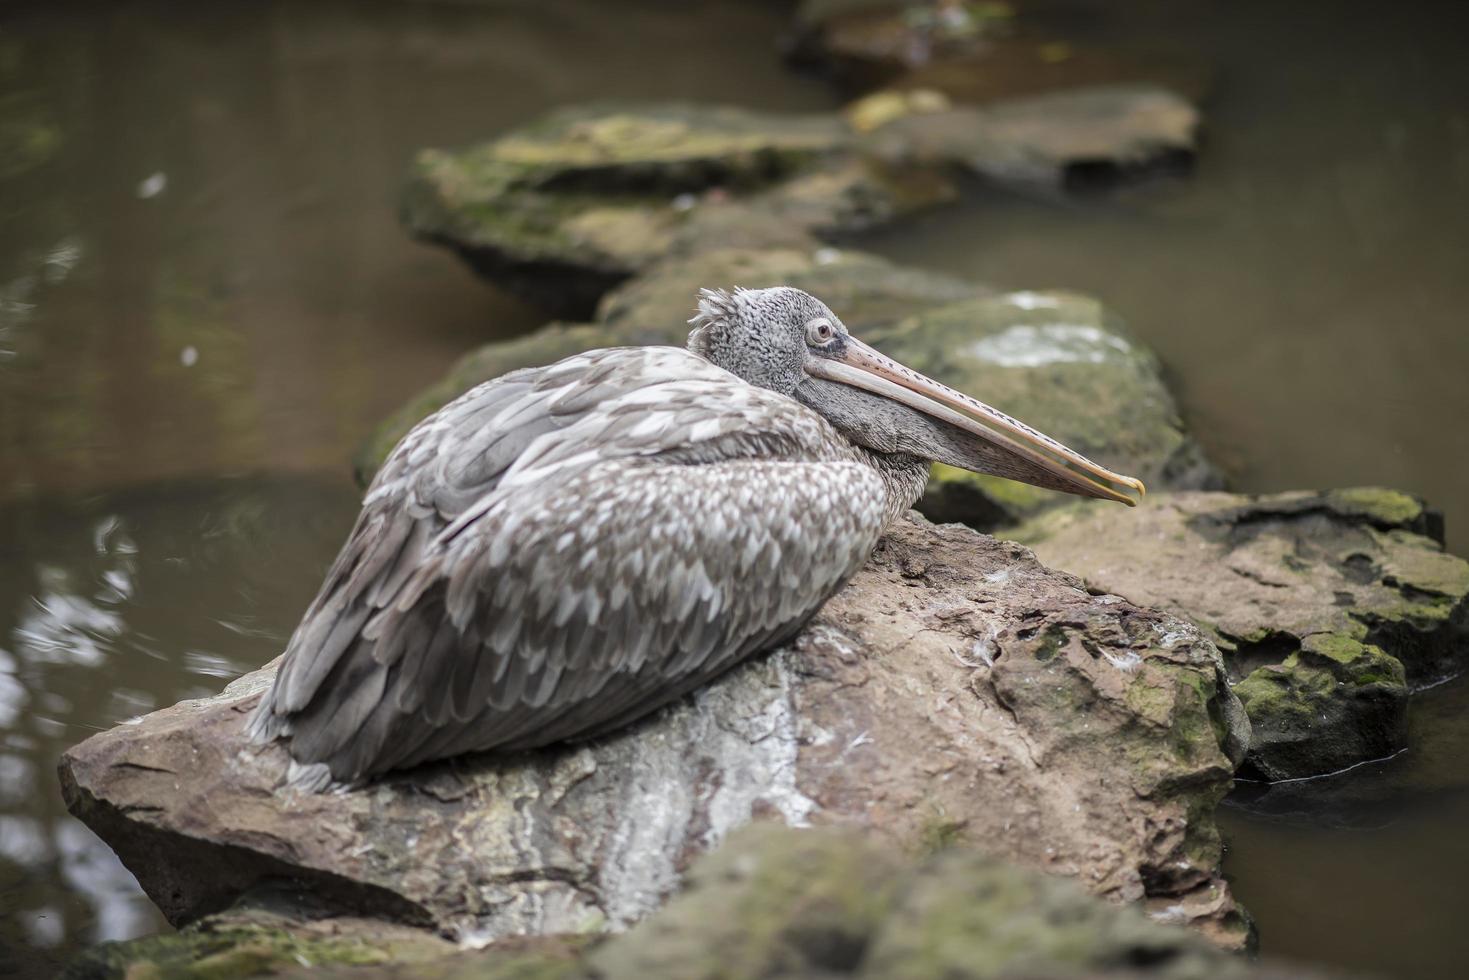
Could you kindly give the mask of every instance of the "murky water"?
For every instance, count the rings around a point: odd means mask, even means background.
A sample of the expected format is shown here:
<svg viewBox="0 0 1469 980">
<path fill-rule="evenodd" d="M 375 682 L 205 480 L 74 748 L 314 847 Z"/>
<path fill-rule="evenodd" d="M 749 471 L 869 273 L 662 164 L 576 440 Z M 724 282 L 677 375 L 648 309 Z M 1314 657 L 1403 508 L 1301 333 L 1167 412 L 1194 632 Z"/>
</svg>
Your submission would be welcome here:
<svg viewBox="0 0 1469 980">
<path fill-rule="evenodd" d="M 1218 87 L 1208 106 L 1204 153 L 1188 178 L 1079 200 L 980 190 L 964 203 L 884 234 L 875 249 L 898 260 L 929 264 L 1010 287 L 1071 286 L 1105 297 L 1162 356 L 1190 426 L 1239 489 L 1255 491 L 1381 483 L 1419 493 L 1446 513 L 1450 550 L 1469 554 L 1469 236 L 1469 62 L 1459 48 L 1469 31 L 1469 6 L 1325 1 L 1214 4 L 1135 0 L 1123 5 L 1042 3 L 1057 33 L 1074 39 L 1193 54 L 1218 66 Z M 1231 847 L 1225 867 L 1258 923 L 1263 951 L 1391 976 L 1461 976 L 1469 945 L 1463 925 L 1462 882 L 1469 877 L 1469 726 L 1469 681 L 1463 679 L 1424 695 L 1414 706 L 1413 747 L 1394 761 L 1223 812 Z"/>
<path fill-rule="evenodd" d="M 312 2 L 8 4 L 0 13 L 0 806 L 0 975 L 46 975 L 80 943 L 154 931 L 160 920 L 109 851 L 63 811 L 53 769 L 58 752 L 96 730 L 220 685 L 277 654 L 356 513 L 346 458 L 368 429 L 475 343 L 535 327 L 544 317 L 476 279 L 445 253 L 410 242 L 397 226 L 394 194 L 416 148 L 481 140 L 566 101 L 683 97 L 799 111 L 833 105 L 826 85 L 785 73 L 772 51 L 785 14 L 779 5 L 747 2 L 691 5 L 665 0 L 514 0 L 494 4 Z"/>
<path fill-rule="evenodd" d="M 78 943 L 153 930 L 157 916 L 104 846 L 63 813 L 52 770 L 57 752 L 92 731 L 220 684 L 277 653 L 356 510 L 344 461 L 368 428 L 475 342 L 532 328 L 542 316 L 473 278 L 448 255 L 407 242 L 394 220 L 394 190 L 414 149 L 480 139 L 566 101 L 677 96 L 796 111 L 833 105 L 825 85 L 785 73 L 771 52 L 786 15 L 780 3 L 568 0 L 313 3 L 12 3 L 0 11 L 0 899 L 0 975 L 41 972 Z M 1469 395 L 1468 277 L 1469 64 L 1457 51 L 1464 27 L 1444 5 L 1129 2 L 1127 18 L 1101 3 L 1046 3 L 1046 15 L 1063 36 L 1174 49 L 1182 43 L 1223 66 L 1205 156 L 1190 180 L 1077 202 L 988 192 L 876 241 L 888 255 L 1010 286 L 1068 285 L 1104 295 L 1164 357 L 1195 431 L 1243 489 L 1383 482 L 1423 493 L 1447 511 L 1452 544 L 1469 551 Z M 1452 886 L 1469 872 L 1463 843 L 1466 686 L 1448 685 L 1415 706 L 1416 749 L 1360 779 L 1257 800 L 1227 815 L 1237 888 L 1259 917 L 1265 950 L 1428 977 L 1463 949 Z"/>
</svg>

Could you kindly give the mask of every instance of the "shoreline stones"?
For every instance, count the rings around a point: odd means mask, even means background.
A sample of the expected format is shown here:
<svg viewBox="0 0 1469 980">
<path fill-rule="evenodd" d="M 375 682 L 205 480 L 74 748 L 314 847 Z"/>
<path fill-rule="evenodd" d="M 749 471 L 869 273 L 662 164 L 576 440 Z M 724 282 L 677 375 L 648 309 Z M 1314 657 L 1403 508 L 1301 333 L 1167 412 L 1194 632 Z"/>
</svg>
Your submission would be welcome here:
<svg viewBox="0 0 1469 980">
<path fill-rule="evenodd" d="M 673 892 L 692 859 L 755 817 L 857 827 L 900 849 L 935 841 L 970 840 L 1024 866 L 1074 878 L 1093 894 L 1142 905 L 1157 918 L 1192 925 L 1223 946 L 1242 946 L 1249 928 L 1219 871 L 1222 847 L 1212 816 L 1250 739 L 1248 721 L 1225 681 L 1219 653 L 1204 635 L 1179 619 L 1084 591 L 1078 578 L 1042 567 L 1026 549 L 970 530 L 911 519 L 896 526 L 869 563 L 791 646 L 745 664 L 690 698 L 611 738 L 508 759 L 462 758 L 400 775 L 349 793 L 301 796 L 280 788 L 284 750 L 246 746 L 241 727 L 271 669 L 245 676 L 216 698 L 181 703 L 89 739 L 64 755 L 60 771 L 68 808 L 110 844 L 171 921 L 179 925 L 226 907 L 267 878 L 292 882 L 337 907 L 474 941 L 624 926 L 645 917 Z"/>
<path fill-rule="evenodd" d="M 1209 633 L 1224 651 L 1236 692 L 1251 716 L 1254 735 L 1245 770 L 1271 781 L 1320 774 L 1390 754 L 1405 745 L 1407 698 L 1413 688 L 1432 684 L 1463 669 L 1469 647 L 1469 563 L 1443 552 L 1441 520 L 1413 497 L 1380 487 L 1251 496 L 1217 493 L 1183 493 L 1151 497 L 1133 513 L 1118 515 L 1084 505 L 1041 516 L 1015 531 L 1044 561 L 1076 571 L 1093 587 L 1184 616 Z"/>
<path fill-rule="evenodd" d="M 286 978 L 524 980 L 688 980 L 845 978 L 939 980 L 1066 976 L 1235 980 L 1324 976 L 1292 965 L 1256 962 L 1221 950 L 1187 930 L 1151 921 L 1136 908 L 1099 902 L 1070 881 L 1009 865 L 980 850 L 941 841 L 921 849 L 893 849 L 845 828 L 792 829 L 764 820 L 737 831 L 717 850 L 694 861 L 678 896 L 627 933 L 501 941 L 481 950 L 458 950 L 428 935 L 395 937 L 410 953 L 386 962 L 383 937 L 364 930 L 362 920 L 328 916 L 305 923 L 251 909 L 226 912 L 170 937 L 107 945 L 74 961 L 61 980 L 94 980 L 164 976 L 184 980 L 264 974 Z"/>
</svg>

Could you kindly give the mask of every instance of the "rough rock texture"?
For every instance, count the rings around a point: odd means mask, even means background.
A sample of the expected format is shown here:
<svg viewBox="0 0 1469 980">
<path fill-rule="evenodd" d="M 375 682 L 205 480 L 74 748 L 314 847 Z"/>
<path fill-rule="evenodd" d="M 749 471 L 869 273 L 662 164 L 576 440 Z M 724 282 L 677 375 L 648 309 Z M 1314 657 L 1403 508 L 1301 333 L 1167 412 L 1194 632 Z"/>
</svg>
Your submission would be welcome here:
<svg viewBox="0 0 1469 980">
<path fill-rule="evenodd" d="M 1100 89 L 1021 100 L 980 110 L 958 109 L 903 114 L 860 138 L 852 128 L 863 115 L 779 116 L 717 106 L 657 105 L 570 108 L 465 152 L 422 151 L 415 162 L 402 201 L 403 222 L 415 236 L 453 248 L 481 273 L 542 303 L 562 316 L 586 317 L 606 291 L 664 258 L 733 247 L 816 249 L 823 240 L 843 239 L 957 195 L 948 172 L 965 168 L 1002 180 L 1057 181 L 1077 170 L 1121 174 L 1166 156 L 1190 152 L 1198 114 L 1177 96 L 1146 89 Z"/>
<path fill-rule="evenodd" d="M 787 822 L 860 825 L 901 848 L 954 839 L 972 840 L 1024 865 L 1075 878 L 1096 895 L 1144 903 L 1157 918 L 1196 924 L 1222 944 L 1241 944 L 1248 930 L 1219 873 L 1220 841 L 1211 816 L 1249 739 L 1248 722 L 1225 682 L 1218 652 L 1200 632 L 1178 619 L 1083 591 L 1079 579 L 1041 567 L 1027 550 L 957 526 L 937 527 L 915 519 L 897 526 L 869 564 L 790 647 L 745 665 L 691 698 L 617 737 L 509 760 L 459 759 L 345 794 L 297 796 L 276 788 L 286 763 L 281 748 L 245 748 L 240 729 L 270 671 L 247 675 L 216 698 L 182 703 L 92 738 L 65 754 L 60 771 L 68 807 L 115 849 L 156 903 L 177 924 L 222 909 L 264 878 L 303 883 L 323 900 L 472 941 L 627 925 L 658 907 L 694 857 L 758 814 Z"/>
<path fill-rule="evenodd" d="M 881 349 L 908 366 L 973 395 L 1056 438 L 1099 463 L 1142 480 L 1153 490 L 1219 487 L 1221 478 L 1184 427 L 1153 353 L 1129 336 L 1118 318 L 1093 298 L 1065 292 L 1017 292 L 948 305 L 912 316 L 874 338 Z M 982 527 L 1000 527 L 1074 498 L 1010 481 L 937 466 L 920 509 L 938 520 L 960 520 Z"/>
<path fill-rule="evenodd" d="M 754 287 L 785 285 L 803 289 L 825 301 L 855 333 L 868 338 L 921 310 L 955 301 L 992 295 L 995 290 L 955 276 L 896 264 L 862 251 L 825 247 L 814 249 L 722 249 L 668 260 L 606 295 L 598 309 L 598 319 L 647 342 L 683 344 L 700 287 Z"/>
<path fill-rule="evenodd" d="M 861 977 L 924 980 L 1061 977 L 1255 978 L 1319 976 L 1316 972 L 1256 963 L 1220 950 L 1187 930 L 1151 922 L 1138 909 L 1107 904 L 1085 894 L 1075 883 L 1022 869 L 965 846 L 899 851 L 845 829 L 796 830 L 761 821 L 735 833 L 719 850 L 694 862 L 680 894 L 635 929 L 612 936 L 508 941 L 480 950 L 364 967 L 309 949 L 310 967 L 300 967 L 284 955 L 251 961 L 250 954 L 281 948 L 274 935 L 262 941 L 229 912 L 172 938 L 113 945 L 73 966 L 66 980 L 132 977 L 214 978 L 258 975 L 312 977 L 489 980 L 755 980 L 761 978 Z M 188 963 L 187 951 L 206 937 L 214 939 L 209 958 Z"/>
<path fill-rule="evenodd" d="M 850 131 L 838 116 L 768 116 L 723 106 L 641 105 L 622 108 L 582 107 L 562 110 L 493 141 L 458 153 L 425 149 L 416 160 L 402 204 L 403 221 L 414 235 L 454 248 L 479 271 L 562 312 L 585 316 L 605 291 L 665 255 L 686 251 L 703 243 L 793 244 L 808 241 L 811 234 L 842 234 L 885 222 L 905 209 L 952 194 L 946 184 L 921 175 L 890 176 L 856 156 Z"/>
<path fill-rule="evenodd" d="M 310 895 L 294 889 L 258 888 L 225 912 L 205 918 L 177 934 L 162 934 L 131 941 L 99 944 L 73 959 L 61 974 L 62 980 L 225 980 L 237 977 L 272 976 L 305 966 L 315 970 L 327 965 L 351 965 L 439 963 L 456 951 L 455 945 L 424 929 L 368 918 L 334 914 L 333 910 L 318 905 Z"/>
<path fill-rule="evenodd" d="M 1270 780 L 1323 773 L 1392 752 L 1405 744 L 1404 715 L 1408 690 L 1462 670 L 1469 647 L 1469 563 L 1442 552 L 1442 523 L 1415 498 L 1388 489 L 1359 488 L 1250 497 L 1213 492 L 1152 497 L 1124 520 L 1085 505 L 1047 515 L 1016 531 L 1045 560 L 1083 575 L 1091 586 L 1181 614 L 1210 632 L 1225 653 L 1254 727 L 1249 765 Z"/>
</svg>

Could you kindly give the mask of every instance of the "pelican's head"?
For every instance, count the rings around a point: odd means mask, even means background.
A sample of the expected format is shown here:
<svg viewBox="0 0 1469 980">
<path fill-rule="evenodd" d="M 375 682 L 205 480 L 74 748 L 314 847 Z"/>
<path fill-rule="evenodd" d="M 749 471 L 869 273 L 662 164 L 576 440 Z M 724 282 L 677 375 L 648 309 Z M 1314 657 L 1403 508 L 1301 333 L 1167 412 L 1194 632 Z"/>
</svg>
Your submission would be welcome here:
<svg viewBox="0 0 1469 980">
<path fill-rule="evenodd" d="M 907 368 L 855 338 L 824 303 L 805 292 L 788 286 L 763 289 L 702 290 L 688 345 L 692 351 L 753 384 L 788 395 L 820 413 L 852 442 L 876 452 L 905 454 L 1065 492 L 1135 504 L 1128 491 L 1145 493 L 1142 482 L 1099 466 L 1054 439 L 977 400 Z"/>
</svg>

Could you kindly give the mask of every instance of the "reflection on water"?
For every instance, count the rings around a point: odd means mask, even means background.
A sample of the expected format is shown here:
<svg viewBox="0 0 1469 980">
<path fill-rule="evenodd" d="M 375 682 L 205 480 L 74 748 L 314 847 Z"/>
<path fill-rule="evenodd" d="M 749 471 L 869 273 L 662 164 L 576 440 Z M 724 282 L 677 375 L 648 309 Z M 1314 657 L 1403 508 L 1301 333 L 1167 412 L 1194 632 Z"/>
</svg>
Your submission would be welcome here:
<svg viewBox="0 0 1469 980">
<path fill-rule="evenodd" d="M 345 476 L 349 454 L 370 427 L 477 342 L 535 327 L 543 317 L 476 279 L 445 253 L 409 242 L 396 223 L 394 194 L 415 149 L 480 140 L 567 101 L 680 97 L 803 111 L 832 104 L 825 85 L 785 74 L 772 49 L 787 12 L 780 3 L 730 2 L 693 5 L 667 0 L 505 0 L 491 4 L 327 0 L 208 4 L 80 1 L 6 4 L 0 10 L 0 667 L 0 976 L 43 973 L 78 943 L 151 931 L 158 918 L 111 853 L 63 811 L 53 769 L 58 753 L 91 733 L 179 699 L 205 694 L 278 653 L 357 508 Z M 252 471 L 278 475 L 266 480 L 228 479 Z"/>
<path fill-rule="evenodd" d="M 64 812 L 53 770 L 59 752 L 90 734 L 183 699 L 217 693 L 223 683 L 277 655 L 345 533 L 355 506 L 355 493 L 345 478 L 326 483 L 293 477 L 273 480 L 223 480 L 141 487 L 129 492 L 19 504 L 0 510 L 0 696 L 0 929 L 0 946 L 29 948 L 27 955 L 43 958 L 82 942 L 148 932 L 162 924 L 129 875 L 101 842 Z"/>
<path fill-rule="evenodd" d="M 1469 211 L 1469 65 L 1460 45 L 1469 32 L 1469 4 L 1246 0 L 1227 4 L 1134 0 L 1125 4 L 1040 0 L 1024 6 L 1073 39 L 1144 44 L 1210 61 L 1221 68 L 1218 90 L 1207 106 L 1204 148 L 1195 172 L 1181 181 L 1088 201 L 979 192 L 957 206 L 883 234 L 877 250 L 900 260 L 934 264 L 1009 288 L 1067 286 L 1101 295 L 1162 357 L 1191 427 L 1239 488 L 1258 491 L 1384 483 L 1419 493 L 1446 512 L 1450 549 L 1469 554 L 1469 385 L 1464 380 L 1469 358 L 1469 239 L 1462 217 Z"/>
<path fill-rule="evenodd" d="M 1469 865 L 1469 772 L 1464 753 L 1469 744 L 1469 684 L 1462 679 L 1422 693 L 1412 704 L 1410 748 L 1395 758 L 1332 777 L 1267 787 L 1242 786 L 1219 816 L 1230 843 L 1226 866 L 1239 897 L 1260 922 L 1262 949 L 1299 959 L 1326 960 L 1381 976 L 1435 978 L 1461 975 L 1468 945 L 1463 932 L 1463 876 Z"/>
<path fill-rule="evenodd" d="M 5 4 L 0 14 L 0 491 L 109 487 L 133 480 L 267 469 L 339 468 L 365 431 L 477 342 L 537 326 L 543 316 L 479 281 L 441 251 L 410 242 L 397 225 L 395 195 L 415 149 L 483 139 L 568 100 L 669 97 L 733 101 L 765 108 L 809 109 L 831 104 L 825 85 L 784 73 L 773 51 L 784 13 L 778 4 L 732 2 L 694 6 L 666 0 L 509 0 L 492 4 L 375 2 L 191 4 L 156 2 Z"/>
</svg>

